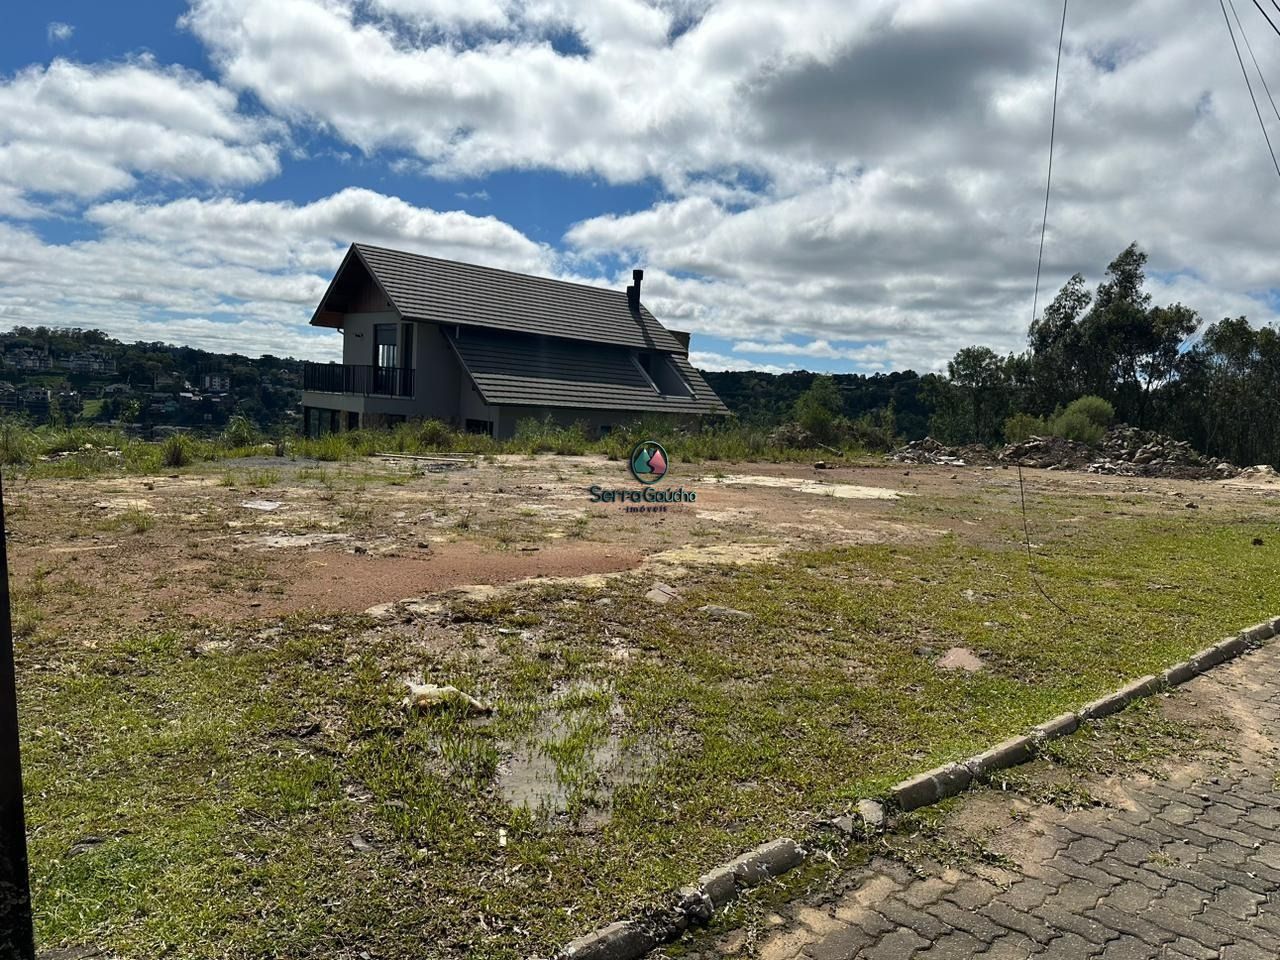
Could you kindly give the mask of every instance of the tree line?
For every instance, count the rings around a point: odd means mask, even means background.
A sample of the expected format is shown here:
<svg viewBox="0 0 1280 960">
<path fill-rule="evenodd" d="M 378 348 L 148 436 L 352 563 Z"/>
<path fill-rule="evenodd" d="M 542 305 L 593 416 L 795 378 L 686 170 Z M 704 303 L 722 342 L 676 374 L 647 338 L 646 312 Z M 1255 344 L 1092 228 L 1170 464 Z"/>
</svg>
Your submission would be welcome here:
<svg viewBox="0 0 1280 960">
<path fill-rule="evenodd" d="M 1081 274 L 1072 276 L 1029 328 L 1027 350 L 1002 356 L 985 346 L 964 347 L 948 364 L 946 378 L 922 378 L 922 400 L 932 408 L 928 429 L 937 439 L 950 443 L 980 442 L 992 445 L 1021 438 L 1030 422 L 1050 424 L 1081 396 L 1107 400 L 1120 421 L 1185 440 L 1202 452 L 1243 464 L 1280 462 L 1280 334 L 1272 327 L 1253 328 L 1243 316 L 1205 324 L 1196 311 L 1180 303 L 1157 305 L 1145 287 L 1146 255 L 1134 242 L 1109 263 L 1103 281 L 1091 292 Z"/>
</svg>

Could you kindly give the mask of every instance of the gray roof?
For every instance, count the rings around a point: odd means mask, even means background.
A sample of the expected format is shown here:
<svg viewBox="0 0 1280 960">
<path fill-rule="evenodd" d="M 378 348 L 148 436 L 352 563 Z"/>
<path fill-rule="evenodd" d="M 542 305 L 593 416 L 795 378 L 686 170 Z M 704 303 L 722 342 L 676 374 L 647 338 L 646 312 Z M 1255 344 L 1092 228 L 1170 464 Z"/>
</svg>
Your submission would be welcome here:
<svg viewBox="0 0 1280 960">
<path fill-rule="evenodd" d="M 686 414 L 726 414 L 728 409 L 681 354 L 667 356 L 691 387 L 691 395 L 660 394 L 638 365 L 629 349 L 601 344 L 574 343 L 550 338 L 465 329 L 460 336 L 448 335 L 465 369 L 488 404 L 542 407 L 563 407 Z"/>
<path fill-rule="evenodd" d="M 362 244 L 353 244 L 344 267 L 353 253 L 364 264 L 400 314 L 406 318 L 442 324 L 486 328 L 684 354 L 684 346 L 641 305 L 637 313 L 631 309 L 624 291 L 554 280 Z"/>
</svg>

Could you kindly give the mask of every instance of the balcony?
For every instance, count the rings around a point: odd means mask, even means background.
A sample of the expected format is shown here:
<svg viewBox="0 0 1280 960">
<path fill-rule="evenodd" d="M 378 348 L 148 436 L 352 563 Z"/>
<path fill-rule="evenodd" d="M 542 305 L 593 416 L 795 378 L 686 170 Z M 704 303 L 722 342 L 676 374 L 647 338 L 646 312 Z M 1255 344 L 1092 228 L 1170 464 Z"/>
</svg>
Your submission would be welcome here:
<svg viewBox="0 0 1280 960">
<path fill-rule="evenodd" d="M 414 370 L 406 368 L 305 362 L 303 366 L 303 391 L 366 396 L 412 398 L 414 394 Z"/>
</svg>

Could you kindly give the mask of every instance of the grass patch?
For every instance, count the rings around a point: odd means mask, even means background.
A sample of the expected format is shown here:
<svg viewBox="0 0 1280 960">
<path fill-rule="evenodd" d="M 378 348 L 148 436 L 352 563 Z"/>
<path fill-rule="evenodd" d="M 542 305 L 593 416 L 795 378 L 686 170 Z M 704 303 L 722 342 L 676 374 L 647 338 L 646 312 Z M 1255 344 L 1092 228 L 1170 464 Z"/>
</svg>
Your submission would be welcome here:
<svg viewBox="0 0 1280 960">
<path fill-rule="evenodd" d="M 491 958 L 549 954 L 569 937 L 647 905 L 710 866 L 769 838 L 807 828 L 810 815 L 879 792 L 901 777 L 966 755 L 1178 659 L 1280 607 L 1280 581 L 1271 549 L 1249 545 L 1264 516 L 1200 511 L 1105 515 L 1087 526 L 1052 523 L 1078 505 L 1045 503 L 1037 513 L 1039 577 L 1072 617 L 1066 620 L 1037 594 L 1015 539 L 973 543 L 950 535 L 922 545 L 867 545 L 813 550 L 762 566 L 717 569 L 687 578 L 680 598 L 660 608 L 642 599 L 648 582 L 620 577 L 602 591 L 562 585 L 450 605 L 437 620 L 375 628 L 359 618 L 332 621 L 328 632 L 296 618 L 268 641 L 218 623 L 103 634 L 91 647 L 49 629 L 19 634 L 20 689 L 39 935 L 45 945 L 94 943 L 123 956 L 329 955 L 359 947 L 380 958 L 419 956 L 424 941 L 444 956 Z M 1152 762 L 1178 738 L 1140 708 L 1118 718 L 1116 738 L 1077 756 L 1070 741 L 1055 742 L 1059 766 Z M 452 684 L 495 705 L 493 717 L 477 720 L 459 707 L 416 717 L 399 707 L 406 675 Z M 512 802 L 511 771 L 518 762 L 547 777 L 546 804 Z M 990 667 L 978 675 L 940 672 L 933 660 L 953 644 L 975 649 Z M 940 506 L 987 515 L 985 531 L 1017 525 L 1014 514 L 977 502 Z M 751 619 L 714 620 L 698 609 L 709 602 L 746 611 Z M 923 498 L 903 508 L 929 518 L 939 505 Z M 18 604 L 38 607 L 40 584 L 17 594 Z M 252 581 L 263 573 L 247 563 L 233 575 Z"/>
</svg>

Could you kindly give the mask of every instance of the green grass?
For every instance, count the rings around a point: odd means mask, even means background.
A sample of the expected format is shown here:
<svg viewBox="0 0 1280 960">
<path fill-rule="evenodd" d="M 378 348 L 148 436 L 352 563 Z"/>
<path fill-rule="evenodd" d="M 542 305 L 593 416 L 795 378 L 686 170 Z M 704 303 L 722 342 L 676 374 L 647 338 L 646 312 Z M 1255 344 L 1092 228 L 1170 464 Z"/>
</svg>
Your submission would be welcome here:
<svg viewBox="0 0 1280 960">
<path fill-rule="evenodd" d="M 925 545 L 841 547 L 793 555 L 774 565 L 714 570 L 682 581 L 683 597 L 661 608 L 642 600 L 648 581 L 621 578 L 601 592 L 564 587 L 451 604 L 445 618 L 448 642 L 420 642 L 422 626 L 373 629 L 356 617 L 326 633 L 297 618 L 270 641 L 212 623 L 96 635 L 93 647 L 41 620 L 20 635 L 19 664 L 36 913 L 43 945 L 94 943 L 127 957 L 313 956 L 363 950 L 380 957 L 546 955 L 569 937 L 646 905 L 713 865 L 773 836 L 806 831 L 810 815 L 880 791 L 901 777 L 970 753 L 1185 655 L 1280 608 L 1275 547 L 1251 548 L 1251 538 L 1272 516 L 1172 511 L 1162 515 L 1116 516 L 1037 537 L 1039 574 L 1070 620 L 1044 602 L 1027 577 L 1025 557 L 1007 537 L 986 546 L 949 536 Z M 496 704 L 495 716 L 482 723 L 457 710 L 411 717 L 398 704 L 408 674 L 450 684 Z M 540 757 L 555 778 L 560 816 L 510 806 L 496 787 L 511 756 Z M 958 643 L 976 649 L 991 666 L 986 674 L 942 674 L 932 659 Z M 748 611 L 751 620 L 710 620 L 697 609 L 708 602 Z M 1043 527 L 1074 508 L 1068 503 L 1036 512 Z M 104 840 L 71 857 L 71 846 L 91 835 Z M 350 843 L 356 832 L 375 849 L 363 853 Z M 24 588 L 20 605 L 40 600 Z M 936 503 L 912 506 L 926 517 Z"/>
</svg>

